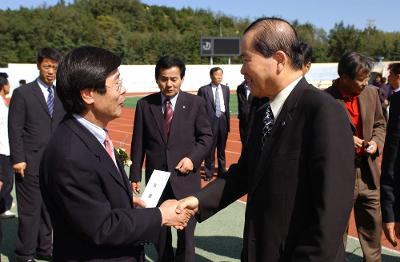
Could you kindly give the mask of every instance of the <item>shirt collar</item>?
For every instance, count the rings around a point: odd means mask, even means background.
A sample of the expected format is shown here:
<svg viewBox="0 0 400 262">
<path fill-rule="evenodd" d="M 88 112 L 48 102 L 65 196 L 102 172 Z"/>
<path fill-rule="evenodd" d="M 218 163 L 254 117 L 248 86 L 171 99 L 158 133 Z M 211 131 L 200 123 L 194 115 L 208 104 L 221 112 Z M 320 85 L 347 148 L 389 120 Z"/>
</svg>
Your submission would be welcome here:
<svg viewBox="0 0 400 262">
<path fill-rule="evenodd" d="M 53 87 L 53 85 L 50 86 L 45 83 L 38 77 L 37 80 L 38 85 L 42 88 L 45 88 L 47 90 L 49 87 Z"/>
<path fill-rule="evenodd" d="M 212 83 L 211 82 L 211 87 L 214 89 L 218 87 L 222 88 L 221 87 L 221 84 L 217 85 L 215 85 Z"/>
<path fill-rule="evenodd" d="M 179 95 L 179 91 L 175 96 L 171 97 L 170 98 L 171 105 L 174 110 L 175 106 L 177 99 Z M 163 107 L 165 104 L 165 102 L 167 98 L 166 97 L 162 92 L 160 92 L 161 96 L 161 100 Z"/>
<path fill-rule="evenodd" d="M 269 102 L 275 119 L 277 119 L 278 116 L 287 98 L 301 79 L 303 77 L 302 76 L 292 82 L 286 87 L 283 89 Z"/>
<path fill-rule="evenodd" d="M 73 117 L 81 124 L 93 134 L 100 143 L 100 144 L 104 146 L 104 144 L 106 137 L 106 130 L 94 124 L 86 119 L 80 115 L 76 114 L 73 114 Z"/>
</svg>

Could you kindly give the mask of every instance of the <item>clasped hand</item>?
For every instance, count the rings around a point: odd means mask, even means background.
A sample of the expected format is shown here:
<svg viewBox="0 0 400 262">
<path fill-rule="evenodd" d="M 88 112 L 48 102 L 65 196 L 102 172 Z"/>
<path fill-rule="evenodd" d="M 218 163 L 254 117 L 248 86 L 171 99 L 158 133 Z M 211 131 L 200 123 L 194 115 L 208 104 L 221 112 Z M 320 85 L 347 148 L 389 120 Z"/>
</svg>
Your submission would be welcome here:
<svg viewBox="0 0 400 262">
<path fill-rule="evenodd" d="M 186 209 L 179 210 L 179 212 L 176 211 L 179 203 L 179 201 L 170 199 L 163 202 L 159 208 L 161 212 L 162 218 L 162 225 L 167 226 L 171 226 L 179 230 L 181 230 L 185 228 L 190 218 L 194 216 L 195 212 L 192 210 L 186 208 Z"/>
<path fill-rule="evenodd" d="M 162 203 L 159 208 L 162 218 L 162 226 L 168 226 L 176 228 L 177 230 L 181 230 L 185 228 L 190 218 L 193 217 L 198 210 L 199 203 L 198 199 L 192 196 L 190 196 L 185 198 L 178 201 L 173 199 L 167 200 Z M 134 206 L 138 206 L 143 208 L 147 207 L 144 201 L 137 197 L 133 197 Z"/>
</svg>

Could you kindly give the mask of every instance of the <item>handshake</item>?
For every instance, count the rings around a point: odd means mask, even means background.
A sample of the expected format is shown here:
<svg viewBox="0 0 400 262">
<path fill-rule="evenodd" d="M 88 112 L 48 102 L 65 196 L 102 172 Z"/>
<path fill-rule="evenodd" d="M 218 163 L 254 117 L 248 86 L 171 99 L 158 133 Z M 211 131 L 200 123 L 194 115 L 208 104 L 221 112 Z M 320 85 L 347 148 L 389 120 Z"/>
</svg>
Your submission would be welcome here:
<svg viewBox="0 0 400 262">
<path fill-rule="evenodd" d="M 173 199 L 167 200 L 162 203 L 159 208 L 162 218 L 162 226 L 168 226 L 173 227 L 179 230 L 185 229 L 190 218 L 193 217 L 198 210 L 199 203 L 198 199 L 192 196 L 190 196 L 185 198 L 178 201 Z M 141 207 L 145 207 L 145 203 L 139 198 L 134 197 L 134 204 Z"/>
</svg>

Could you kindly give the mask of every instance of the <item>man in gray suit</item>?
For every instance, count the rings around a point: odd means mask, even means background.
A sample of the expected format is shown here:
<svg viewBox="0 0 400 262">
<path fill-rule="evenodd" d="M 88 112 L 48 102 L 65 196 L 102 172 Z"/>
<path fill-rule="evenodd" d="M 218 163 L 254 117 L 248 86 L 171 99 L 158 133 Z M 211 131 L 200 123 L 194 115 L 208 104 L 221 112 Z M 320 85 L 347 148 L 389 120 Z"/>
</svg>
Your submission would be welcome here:
<svg viewBox="0 0 400 262">
<path fill-rule="evenodd" d="M 228 134 L 230 130 L 230 114 L 229 110 L 230 92 L 228 86 L 221 84 L 223 77 L 223 70 L 219 67 L 212 67 L 210 73 L 211 83 L 201 87 L 198 91 L 198 95 L 204 98 L 207 106 L 207 112 L 209 120 L 211 124 L 213 135 L 213 141 L 209 152 L 205 160 L 205 181 L 210 181 L 214 175 L 215 159 L 215 151 L 217 150 L 218 171 L 218 175 L 223 175 L 226 171 L 226 166 L 225 151 Z"/>
</svg>

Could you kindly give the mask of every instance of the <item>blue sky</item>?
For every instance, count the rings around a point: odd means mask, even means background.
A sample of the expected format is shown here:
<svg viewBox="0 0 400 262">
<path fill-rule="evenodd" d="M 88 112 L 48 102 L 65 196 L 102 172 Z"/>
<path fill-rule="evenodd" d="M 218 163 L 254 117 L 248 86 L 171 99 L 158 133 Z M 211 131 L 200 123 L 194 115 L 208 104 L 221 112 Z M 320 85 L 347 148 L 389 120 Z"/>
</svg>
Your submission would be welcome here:
<svg viewBox="0 0 400 262">
<path fill-rule="evenodd" d="M 143 0 L 142 3 L 153 5 L 164 5 L 178 8 L 187 7 L 208 9 L 216 13 L 222 13 L 233 16 L 252 19 L 262 16 L 277 16 L 292 21 L 296 19 L 302 23 L 309 22 L 328 31 L 333 28 L 335 23 L 343 21 L 345 25 L 353 25 L 360 29 L 364 28 L 369 24 L 373 24 L 379 29 L 388 32 L 400 32 L 399 12 L 400 8 L 400 0 L 384 0 L 380 1 L 372 0 L 275 0 L 175 0 Z M 0 9 L 8 8 L 17 9 L 21 6 L 30 7 L 34 7 L 45 3 L 48 5 L 56 4 L 58 0 L 1 0 Z M 66 2 L 74 2 L 71 0 L 66 0 Z"/>
</svg>

